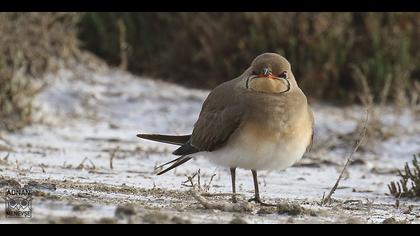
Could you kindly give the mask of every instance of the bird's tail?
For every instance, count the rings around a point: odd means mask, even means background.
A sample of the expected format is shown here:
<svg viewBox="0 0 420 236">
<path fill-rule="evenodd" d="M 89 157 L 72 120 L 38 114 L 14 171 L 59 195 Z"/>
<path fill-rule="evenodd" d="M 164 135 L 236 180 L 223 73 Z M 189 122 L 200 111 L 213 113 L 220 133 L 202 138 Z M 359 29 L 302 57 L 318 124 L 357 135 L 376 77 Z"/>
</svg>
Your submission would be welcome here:
<svg viewBox="0 0 420 236">
<path fill-rule="evenodd" d="M 189 156 L 182 156 L 180 157 L 175 159 L 162 165 L 155 168 L 155 170 L 160 169 L 165 166 L 169 164 L 173 164 L 171 166 L 163 170 L 158 173 L 157 174 L 157 175 L 161 175 L 183 164 L 193 158 Z"/>
<path fill-rule="evenodd" d="M 191 137 L 191 135 L 170 135 L 150 134 L 138 134 L 137 137 L 144 139 L 160 142 L 170 144 L 178 145 L 182 145 L 188 142 Z"/>
<path fill-rule="evenodd" d="M 179 136 L 171 135 L 149 134 L 138 134 L 137 137 L 144 139 L 160 142 L 170 144 L 179 145 L 182 147 L 186 144 L 187 144 L 191 137 L 191 135 L 181 135 Z M 161 175 L 183 164 L 193 158 L 185 155 L 186 153 L 184 155 L 180 154 L 177 155 L 182 155 L 182 156 L 164 164 L 155 168 L 155 170 L 158 170 L 162 168 L 167 165 L 172 164 L 171 166 L 159 172 L 157 175 Z"/>
</svg>

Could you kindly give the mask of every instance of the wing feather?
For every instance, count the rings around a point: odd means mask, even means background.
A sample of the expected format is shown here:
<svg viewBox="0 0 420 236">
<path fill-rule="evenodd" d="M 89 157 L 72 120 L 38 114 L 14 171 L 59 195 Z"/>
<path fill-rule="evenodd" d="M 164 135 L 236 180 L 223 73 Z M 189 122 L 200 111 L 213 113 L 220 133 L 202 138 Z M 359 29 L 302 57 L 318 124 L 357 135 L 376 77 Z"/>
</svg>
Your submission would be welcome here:
<svg viewBox="0 0 420 236">
<path fill-rule="evenodd" d="M 245 111 L 243 106 L 244 102 L 237 98 L 239 91 L 234 87 L 240 82 L 239 78 L 226 82 L 212 91 L 204 103 L 198 120 L 195 125 L 191 138 L 191 145 L 199 151 L 213 151 L 223 146 L 230 137 L 240 125 Z"/>
</svg>

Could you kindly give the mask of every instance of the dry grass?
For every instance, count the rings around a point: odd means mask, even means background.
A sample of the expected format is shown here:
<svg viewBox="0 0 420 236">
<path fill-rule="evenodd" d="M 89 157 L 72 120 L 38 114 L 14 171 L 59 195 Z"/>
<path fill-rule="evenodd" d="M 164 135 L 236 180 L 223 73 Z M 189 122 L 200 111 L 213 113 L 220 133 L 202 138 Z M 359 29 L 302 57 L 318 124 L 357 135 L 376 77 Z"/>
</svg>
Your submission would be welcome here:
<svg viewBox="0 0 420 236">
<path fill-rule="evenodd" d="M 112 64 L 128 66 L 131 71 L 165 79 L 196 87 L 212 88 L 224 81 L 231 79 L 241 74 L 255 56 L 263 52 L 277 52 L 286 56 L 291 62 L 296 77 L 307 94 L 315 97 L 350 103 L 358 100 L 359 85 L 354 80 L 354 67 L 358 69 L 366 78 L 375 102 L 393 100 L 406 103 L 407 98 L 415 96 L 411 89 L 420 76 L 420 46 L 416 43 L 420 35 L 419 13 L 320 13 L 290 12 L 286 13 L 264 12 L 219 13 L 209 12 L 188 13 L 184 12 L 172 13 L 89 13 L 84 16 L 81 25 L 81 38 L 86 47 Z M 384 84 L 387 88 L 384 94 Z"/>
<path fill-rule="evenodd" d="M 29 12 L 31 13 L 0 13 L 0 116 L 0 129 L 12 130 L 16 130 L 21 128 L 32 121 L 32 97 L 43 88 L 44 83 L 38 79 L 43 73 L 53 71 L 59 67 L 60 63 L 69 64 L 74 62 L 83 56 L 78 47 L 77 30 L 76 26 L 80 16 L 80 13 L 46 13 Z"/>
<path fill-rule="evenodd" d="M 420 153 L 418 156 L 414 155 L 412 162 L 413 167 L 411 169 L 407 162 L 403 171 L 399 171 L 398 175 L 401 179 L 397 182 L 391 182 L 388 186 L 389 190 L 392 195 L 398 199 L 406 197 L 407 198 L 420 198 L 420 164 L 417 158 L 420 158 Z"/>
<path fill-rule="evenodd" d="M 360 147 L 360 151 L 372 151 L 374 146 L 379 142 L 385 141 L 397 135 L 401 127 L 397 123 L 393 126 L 386 125 L 383 121 L 381 116 L 384 112 L 387 106 L 387 102 L 391 96 L 390 93 L 392 86 L 392 77 L 389 75 L 380 89 L 379 96 L 375 102 L 375 95 L 373 92 L 373 88 L 369 81 L 368 75 L 359 68 L 360 67 L 353 66 L 353 77 L 358 91 L 356 95 L 361 104 L 369 111 L 369 121 L 360 120 L 353 131 L 343 135 L 340 135 L 339 138 L 346 142 L 354 142 L 358 137 L 359 130 L 366 129 L 366 136 Z M 407 107 L 408 103 L 408 96 L 405 96 L 398 99 L 394 99 L 395 111 L 401 113 L 403 107 Z M 413 105 L 414 108 L 417 105 Z"/>
</svg>

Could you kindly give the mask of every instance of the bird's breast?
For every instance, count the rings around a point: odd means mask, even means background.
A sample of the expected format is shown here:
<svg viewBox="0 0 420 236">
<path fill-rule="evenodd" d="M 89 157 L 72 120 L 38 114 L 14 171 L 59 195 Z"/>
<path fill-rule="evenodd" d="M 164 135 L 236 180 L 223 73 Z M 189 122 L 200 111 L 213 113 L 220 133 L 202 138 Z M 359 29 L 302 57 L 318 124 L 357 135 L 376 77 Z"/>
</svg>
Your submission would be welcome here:
<svg viewBox="0 0 420 236">
<path fill-rule="evenodd" d="M 288 119 L 284 120 L 278 119 L 276 125 L 274 125 L 275 122 L 268 122 L 263 120 L 259 121 L 252 120 L 244 122 L 241 126 L 230 138 L 227 144 L 221 149 L 213 153 L 211 159 L 217 163 L 225 166 L 259 170 L 283 170 L 300 160 L 310 142 L 312 131 L 311 123 L 308 116 L 302 114 L 299 119 Z"/>
</svg>

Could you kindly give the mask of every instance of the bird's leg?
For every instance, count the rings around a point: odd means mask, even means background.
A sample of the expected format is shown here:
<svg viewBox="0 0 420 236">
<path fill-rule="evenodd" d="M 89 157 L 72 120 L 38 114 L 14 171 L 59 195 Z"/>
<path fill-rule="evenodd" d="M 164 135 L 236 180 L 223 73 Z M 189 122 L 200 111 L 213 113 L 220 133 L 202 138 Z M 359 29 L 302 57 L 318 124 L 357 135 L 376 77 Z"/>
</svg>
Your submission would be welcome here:
<svg viewBox="0 0 420 236">
<path fill-rule="evenodd" d="M 259 189 L 258 180 L 257 171 L 255 170 L 251 170 L 252 172 L 254 184 L 255 196 L 254 198 L 249 199 L 249 202 L 253 201 L 257 203 L 262 203 L 260 198 Z"/>
<path fill-rule="evenodd" d="M 249 198 L 249 202 L 255 202 L 261 205 L 262 206 L 277 206 L 274 204 L 269 204 L 262 202 L 261 197 L 260 199 L 259 189 L 258 180 L 257 171 L 255 170 L 251 170 L 252 172 L 254 184 L 255 193 L 255 197 L 250 199 Z"/>
<path fill-rule="evenodd" d="M 235 203 L 237 202 L 236 195 L 236 168 L 230 168 L 231 177 L 232 183 L 232 194 L 233 192 L 232 198 L 232 202 Z"/>
</svg>

